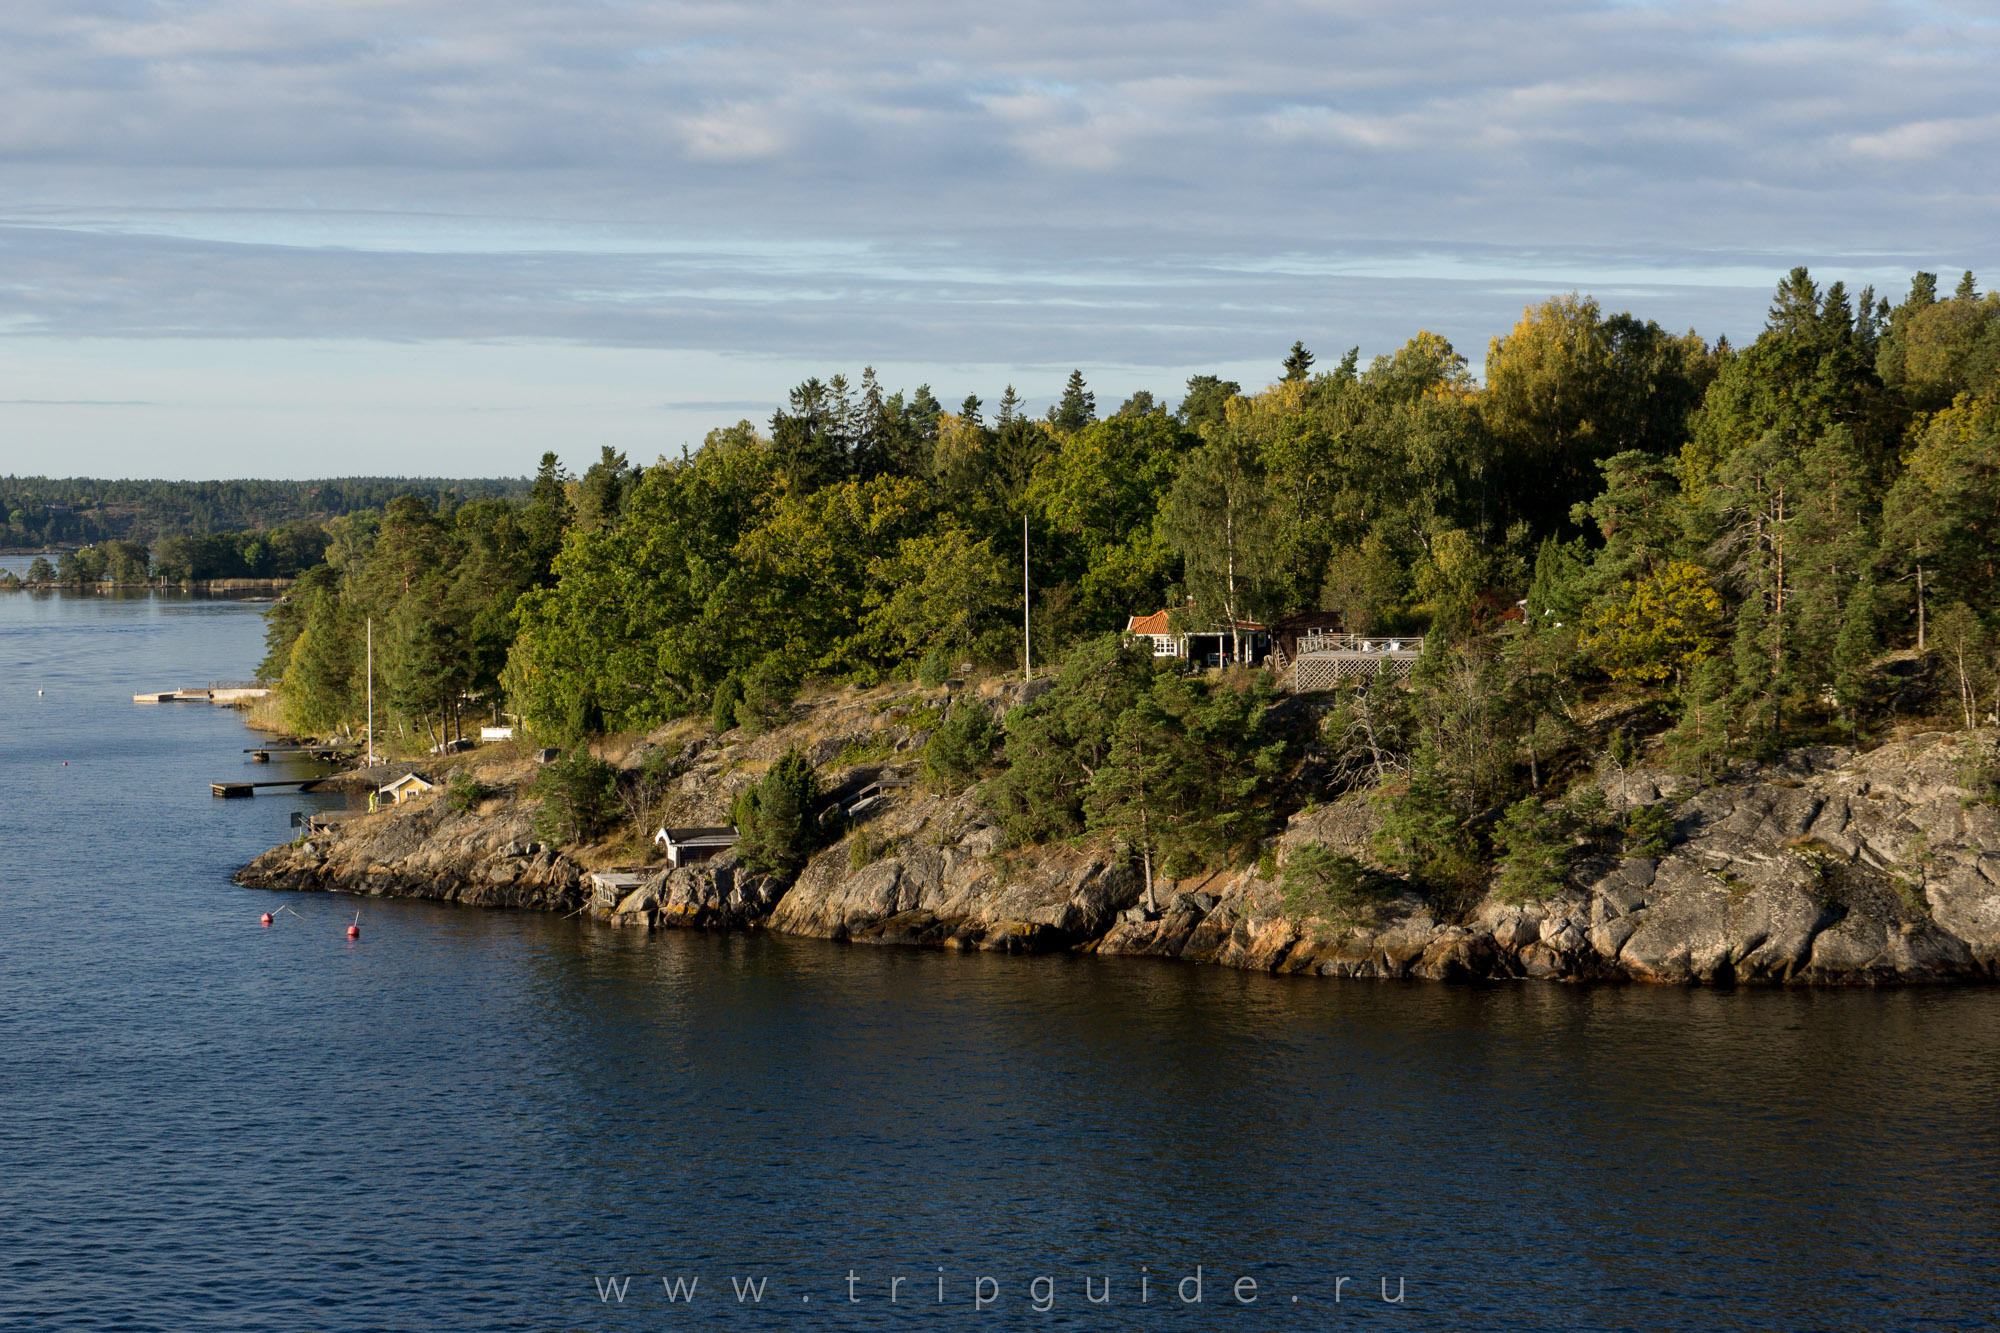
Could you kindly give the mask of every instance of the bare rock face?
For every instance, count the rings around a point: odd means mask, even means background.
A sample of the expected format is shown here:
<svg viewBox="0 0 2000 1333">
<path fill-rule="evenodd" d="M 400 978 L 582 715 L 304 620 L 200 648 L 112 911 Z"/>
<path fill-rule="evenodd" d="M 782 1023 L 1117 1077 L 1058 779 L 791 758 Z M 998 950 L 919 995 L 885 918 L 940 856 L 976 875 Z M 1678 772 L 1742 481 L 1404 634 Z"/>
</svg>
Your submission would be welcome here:
<svg viewBox="0 0 2000 1333">
<path fill-rule="evenodd" d="M 748 870 L 732 854 L 678 869 L 661 868 L 619 901 L 591 905 L 614 924 L 638 928 L 757 928 L 842 941 L 1027 952 L 1064 949 L 1163 957 L 1288 974 L 1358 978 L 1629 980 L 1682 985 L 1869 985 L 1993 980 L 2000 971 L 2000 808 L 1974 801 L 1964 785 L 1968 764 L 1994 757 L 1994 732 L 1920 735 L 1861 755 L 1828 746 L 1793 751 L 1774 764 L 1741 764 L 1724 781 L 1700 790 L 1678 775 L 1633 769 L 1601 781 L 1615 808 L 1665 802 L 1675 817 L 1675 838 L 1663 858 L 1594 856 L 1576 864 L 1565 890 L 1543 901 L 1509 902 L 1489 893 L 1468 911 L 1447 911 L 1411 887 L 1344 920 L 1293 919 L 1277 882 L 1246 863 L 1182 883 L 1157 883 L 1150 904 L 1137 870 L 1102 847 L 1014 847 L 974 793 L 940 797 L 917 786 L 894 787 L 857 809 L 858 834 L 816 854 L 790 885 Z M 526 801 L 512 800 L 487 816 L 452 813 L 440 802 L 391 809 L 264 854 L 237 876 L 244 883 L 575 912 L 586 904 L 580 864 L 535 842 Z M 910 711 L 861 692 L 800 712 L 794 725 L 753 739 L 676 740 L 666 731 L 625 757 L 633 769 L 648 746 L 674 745 L 674 775 L 659 818 L 682 823 L 725 822 L 732 800 L 793 743 L 806 746 L 830 789 L 860 791 L 864 781 L 914 773 L 907 754 L 923 737 L 900 722 Z M 1266 847 L 1280 863 L 1308 843 L 1369 861 L 1380 813 L 1365 796 L 1300 811 Z"/>
<path fill-rule="evenodd" d="M 847 844 L 828 848 L 812 859 L 772 912 L 769 927 L 786 933 L 873 943 L 906 943 L 1025 952 L 1071 947 L 1101 935 L 1120 911 L 1136 902 L 1141 890 L 1137 875 L 1128 866 L 1061 849 L 1041 849 L 1017 862 L 995 857 L 1005 837 L 970 796 L 946 800 L 912 791 L 865 825 L 869 837 L 886 845 L 884 855 L 857 869 L 851 866 Z"/>
<path fill-rule="evenodd" d="M 336 831 L 302 844 L 283 844 L 266 852 L 236 874 L 237 882 L 257 887 L 346 892 L 377 897 L 418 897 L 478 906 L 576 911 L 583 903 L 582 869 L 567 857 L 537 842 L 526 813 L 517 811 L 494 818 L 450 811 L 440 800 L 415 808 L 395 807 L 341 824 Z"/>
<path fill-rule="evenodd" d="M 612 924 L 650 928 L 741 928 L 759 925 L 777 902 L 783 889 L 768 876 L 752 873 L 739 866 L 732 852 L 707 861 L 676 868 L 664 868 L 618 903 L 610 916 Z"/>
</svg>

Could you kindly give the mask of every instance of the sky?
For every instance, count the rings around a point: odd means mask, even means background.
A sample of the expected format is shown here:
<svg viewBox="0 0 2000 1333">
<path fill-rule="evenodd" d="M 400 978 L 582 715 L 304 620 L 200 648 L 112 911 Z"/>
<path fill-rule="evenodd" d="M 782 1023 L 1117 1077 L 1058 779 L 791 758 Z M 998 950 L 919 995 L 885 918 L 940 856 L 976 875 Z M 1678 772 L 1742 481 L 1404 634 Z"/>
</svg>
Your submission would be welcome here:
<svg viewBox="0 0 2000 1333">
<path fill-rule="evenodd" d="M 1080 367 L 1107 411 L 1141 387 L 1171 402 L 1195 372 L 1263 385 L 1295 338 L 1331 362 L 1352 345 L 1372 357 L 1429 328 L 1478 363 L 1528 304 L 1574 288 L 1676 330 L 1754 338 L 1777 279 L 1794 264 L 1899 298 L 1913 271 L 2000 273 L 2000 5 L 1813 2 L 1210 3 L 658 3 L 636 0 L 8 0 L 0 30 L 0 473 L 159 477 L 528 474 L 546 449 L 580 469 L 606 444 L 649 462 L 744 416 L 762 422 L 795 382 L 872 365 L 887 385 L 996 400 L 1008 383 L 1040 406 Z"/>
</svg>

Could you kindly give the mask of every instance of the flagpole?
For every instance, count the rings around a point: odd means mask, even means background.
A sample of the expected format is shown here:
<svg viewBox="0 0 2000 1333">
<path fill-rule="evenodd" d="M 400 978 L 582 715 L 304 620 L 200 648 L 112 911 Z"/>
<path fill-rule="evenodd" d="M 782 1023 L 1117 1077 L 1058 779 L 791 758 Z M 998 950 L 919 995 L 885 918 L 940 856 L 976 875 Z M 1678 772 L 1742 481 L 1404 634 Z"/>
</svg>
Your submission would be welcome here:
<svg viewBox="0 0 2000 1333">
<path fill-rule="evenodd" d="M 1023 520 L 1023 576 L 1024 680 L 1032 680 L 1032 655 L 1030 615 L 1029 542 L 1028 516 L 1024 509 Z"/>
</svg>

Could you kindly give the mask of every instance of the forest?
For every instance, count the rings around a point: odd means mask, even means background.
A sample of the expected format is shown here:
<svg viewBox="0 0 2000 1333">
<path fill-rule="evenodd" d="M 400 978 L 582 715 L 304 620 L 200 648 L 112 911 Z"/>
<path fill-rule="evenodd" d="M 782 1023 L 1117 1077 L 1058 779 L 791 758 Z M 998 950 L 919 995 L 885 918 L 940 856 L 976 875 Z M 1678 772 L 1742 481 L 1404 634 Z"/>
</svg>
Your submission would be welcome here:
<svg viewBox="0 0 2000 1333">
<path fill-rule="evenodd" d="M 206 481 L 114 480 L 0 475 L 0 549 L 30 550 L 91 546 L 114 540 L 151 547 L 173 537 L 249 532 L 291 524 L 316 523 L 363 510 L 379 510 L 397 495 L 420 494 L 435 505 L 524 496 L 527 482 L 517 479 L 353 478 L 294 481 L 242 480 Z M 198 578 L 279 576 L 232 571 L 193 575 Z"/>
<path fill-rule="evenodd" d="M 1324 790 L 1395 784 L 1399 856 L 1413 874 L 1469 856 L 1465 830 L 1484 818 L 1479 847 L 1531 844 L 1553 762 L 1575 749 L 1581 695 L 1622 691 L 1645 705 L 1621 746 L 1649 736 L 1673 763 L 1697 768 L 1811 739 L 1859 738 L 1914 700 L 1969 728 L 2000 708 L 1995 581 L 2000 551 L 2000 297 L 1919 272 L 1900 301 L 1817 282 L 1801 267 L 1778 283 L 1765 326 L 1745 347 L 1670 330 L 1573 293 L 1533 306 L 1487 349 L 1482 382 L 1448 341 L 1426 332 L 1364 365 L 1354 350 L 1327 367 L 1297 343 L 1265 387 L 1196 376 L 1172 408 L 1142 392 L 1103 412 L 1080 373 L 1046 416 L 1028 416 L 1011 386 L 995 402 L 886 391 L 872 372 L 804 382 L 767 424 L 718 427 L 698 450 L 640 468 L 609 450 L 579 478 L 546 455 L 527 498 L 442 505 L 412 495 L 328 526 L 340 536 L 272 619 L 265 675 L 282 679 L 287 718 L 304 733 L 359 726 L 363 626 L 371 620 L 388 709 L 426 737 L 473 712 L 516 712 L 533 734 L 562 743 L 711 712 L 720 728 L 815 685 L 1020 667 L 1024 536 L 1035 668 L 1065 671 L 1056 700 L 941 734 L 940 770 L 981 777 L 1028 839 L 1130 825 L 1104 768 L 1127 710 L 1154 729 L 1155 752 L 1210 755 L 1200 790 L 1232 794 L 1196 829 L 1204 856 L 1230 842 L 1283 763 L 1259 729 L 1270 682 L 1146 683 L 1159 668 L 1103 646 L 1131 615 L 1167 609 L 1188 628 L 1336 609 L 1354 630 L 1425 634 L 1425 655 L 1409 685 L 1347 692 L 1325 717 Z M 1073 688 L 1122 701 L 1094 721 L 1050 722 Z M 1040 763 L 1057 787 L 1018 789 Z M 1223 707 L 1224 688 L 1264 703 Z"/>
</svg>

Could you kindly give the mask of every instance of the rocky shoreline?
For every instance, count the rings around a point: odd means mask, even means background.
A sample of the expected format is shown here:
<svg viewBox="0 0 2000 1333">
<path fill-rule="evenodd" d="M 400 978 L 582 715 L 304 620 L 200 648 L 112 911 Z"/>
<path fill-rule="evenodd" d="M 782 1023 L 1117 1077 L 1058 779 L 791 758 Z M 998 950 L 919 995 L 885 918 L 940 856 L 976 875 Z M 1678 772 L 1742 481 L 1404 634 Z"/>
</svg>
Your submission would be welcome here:
<svg viewBox="0 0 2000 1333">
<path fill-rule="evenodd" d="M 611 894 L 589 881 L 591 849 L 576 857 L 537 841 L 521 779 L 476 811 L 453 812 L 441 798 L 348 821 L 334 833 L 271 849 L 236 875 L 247 886 L 435 899 L 477 906 L 589 913 L 622 928 L 758 929 L 855 943 L 1022 952 L 1075 951 L 1164 957 L 1279 973 L 1361 978 L 1620 980 L 1679 984 L 1866 985 L 1992 982 L 2000 972 L 2000 807 L 1975 799 L 1962 784 L 1968 762 L 1993 758 L 1995 732 L 1919 734 L 1861 754 L 1834 748 L 1795 749 L 1775 764 L 1740 764 L 1724 781 L 1702 788 L 1662 771 L 1634 770 L 1600 780 L 1613 804 L 1666 803 L 1676 818 L 1671 847 L 1662 857 L 1584 856 L 1563 891 L 1543 902 L 1506 903 L 1491 893 L 1455 914 L 1409 887 L 1356 921 L 1295 920 L 1285 915 L 1279 883 L 1250 866 L 1180 882 L 1145 911 L 1138 874 L 1099 850 L 1062 846 L 1014 848 L 974 793 L 942 798 L 914 785 L 896 789 L 858 825 L 879 854 L 857 858 L 846 841 L 820 851 L 789 886 L 744 869 L 730 854 L 680 869 L 653 867 L 638 888 Z M 795 738 L 786 729 L 728 746 L 701 737 L 679 743 L 676 781 L 661 813 L 670 823 L 722 823 L 731 799 Z M 812 755 L 831 786 L 912 771 L 898 761 L 923 741 L 880 711 L 852 703 L 814 716 Z M 1353 797 L 1298 814 L 1266 846 L 1280 871 L 1291 850 L 1312 841 L 1365 859 L 1375 820 L 1367 800 Z M 842 765 L 860 751 L 883 757 Z"/>
</svg>

